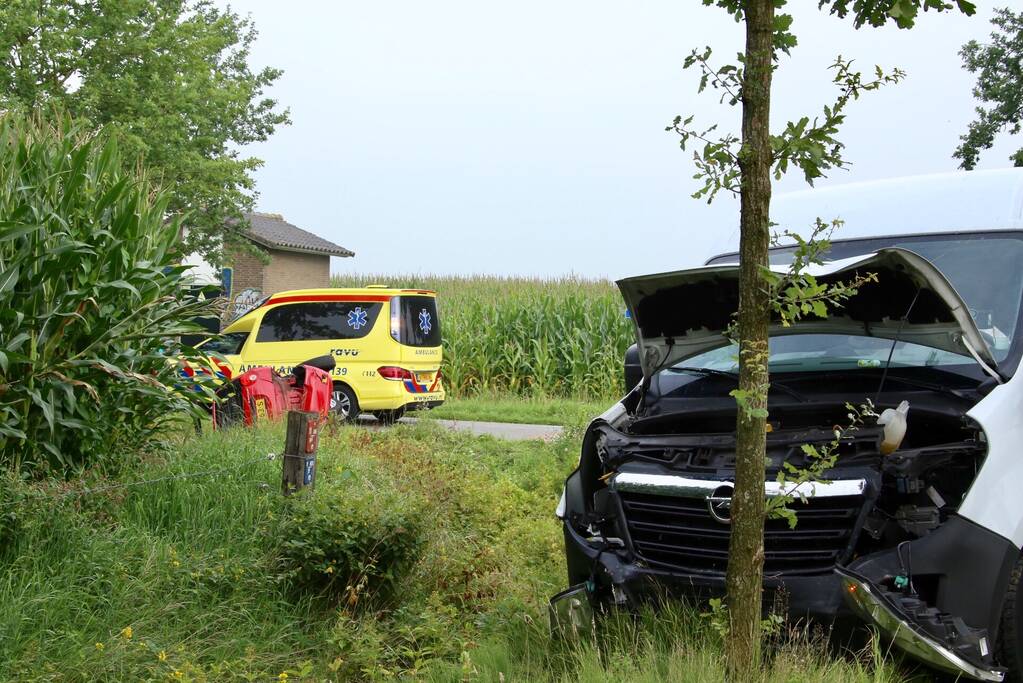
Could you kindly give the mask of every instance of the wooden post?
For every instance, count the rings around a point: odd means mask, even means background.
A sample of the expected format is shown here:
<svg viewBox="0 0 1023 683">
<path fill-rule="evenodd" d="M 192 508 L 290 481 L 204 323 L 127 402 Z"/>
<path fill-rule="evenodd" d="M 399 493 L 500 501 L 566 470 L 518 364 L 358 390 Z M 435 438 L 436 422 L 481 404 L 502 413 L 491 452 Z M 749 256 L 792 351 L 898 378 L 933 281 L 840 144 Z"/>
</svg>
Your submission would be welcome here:
<svg viewBox="0 0 1023 683">
<path fill-rule="evenodd" d="M 315 482 L 316 462 L 320 424 L 320 414 L 315 412 L 289 411 L 287 415 L 287 430 L 282 469 L 282 493 L 286 496 L 305 487 L 313 487 Z"/>
</svg>

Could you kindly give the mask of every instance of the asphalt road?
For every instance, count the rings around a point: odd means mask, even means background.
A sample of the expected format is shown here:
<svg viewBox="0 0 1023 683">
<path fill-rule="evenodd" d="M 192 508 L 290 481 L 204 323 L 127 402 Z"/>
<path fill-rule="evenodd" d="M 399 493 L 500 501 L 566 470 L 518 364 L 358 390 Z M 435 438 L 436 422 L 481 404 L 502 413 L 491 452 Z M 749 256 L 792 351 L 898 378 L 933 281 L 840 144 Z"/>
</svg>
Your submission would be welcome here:
<svg viewBox="0 0 1023 683">
<path fill-rule="evenodd" d="M 465 431 L 478 435 L 487 435 L 510 440 L 527 440 L 540 439 L 548 442 L 558 437 L 563 431 L 563 427 L 555 425 L 544 425 L 452 420 L 437 419 L 432 421 L 451 430 Z M 360 420 L 369 425 L 377 422 L 374 418 L 367 416 L 360 416 Z M 416 422 L 418 418 L 404 417 L 399 422 L 412 423 Z"/>
</svg>

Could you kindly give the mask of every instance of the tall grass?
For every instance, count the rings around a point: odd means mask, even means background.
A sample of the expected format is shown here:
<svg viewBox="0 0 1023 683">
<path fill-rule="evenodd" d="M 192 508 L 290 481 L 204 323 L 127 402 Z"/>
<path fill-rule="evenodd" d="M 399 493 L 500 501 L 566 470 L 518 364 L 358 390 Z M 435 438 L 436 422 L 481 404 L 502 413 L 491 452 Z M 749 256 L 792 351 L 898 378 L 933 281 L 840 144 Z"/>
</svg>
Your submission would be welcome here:
<svg viewBox="0 0 1023 683">
<path fill-rule="evenodd" d="M 179 335 L 199 330 L 190 318 L 209 310 L 209 305 L 187 296 L 182 287 L 184 268 L 176 266 L 179 220 L 167 220 L 168 195 L 155 191 L 142 174 L 126 174 L 113 138 L 105 133 L 94 135 L 66 118 L 0 112 L 0 466 L 35 473 L 73 470 L 99 463 L 126 445 L 138 446 L 158 440 L 161 427 L 180 410 L 195 409 L 194 392 L 171 389 L 181 378 L 167 357 L 198 356 L 173 340 Z"/>
<path fill-rule="evenodd" d="M 403 568 L 398 588 L 375 595 L 359 581 L 340 586 L 340 595 L 298 589 L 281 569 L 283 535 L 308 522 L 316 507 L 286 502 L 279 493 L 280 463 L 259 456 L 278 451 L 284 437 L 280 427 L 183 437 L 177 450 L 113 480 L 29 483 L 0 479 L 0 526 L 15 531 L 12 542 L 0 543 L 0 681 L 62 681 L 182 680 L 187 681 L 277 680 L 356 681 L 407 679 L 442 681 L 592 681 L 722 681 L 721 642 L 698 610 L 678 605 L 640 615 L 616 614 L 603 623 L 597 642 L 570 643 L 549 637 L 545 599 L 565 585 L 561 531 L 553 512 L 563 478 L 576 461 L 578 432 L 555 442 L 509 442 L 454 433 L 424 422 L 376 432 L 349 426 L 322 435 L 314 501 L 334 497 L 383 520 L 414 507 L 420 536 L 413 562 Z M 904 673 L 880 651 L 836 658 L 821 642 L 799 636 L 777 642 L 764 666 L 765 681 L 895 682 Z M 84 486 L 94 490 L 149 479 L 203 472 L 223 468 L 223 473 L 71 495 Z M 334 533 L 347 534 L 343 507 Z"/>
<path fill-rule="evenodd" d="M 390 275 L 336 274 L 332 278 L 333 287 L 353 287 L 368 284 L 386 284 L 399 287 L 431 289 L 437 291 L 444 345 L 446 386 L 458 396 L 492 392 L 537 396 L 573 396 L 604 399 L 621 396 L 624 386 L 622 369 L 624 352 L 634 337 L 620 294 L 612 282 L 571 277 L 551 279 L 478 276 Z"/>
</svg>

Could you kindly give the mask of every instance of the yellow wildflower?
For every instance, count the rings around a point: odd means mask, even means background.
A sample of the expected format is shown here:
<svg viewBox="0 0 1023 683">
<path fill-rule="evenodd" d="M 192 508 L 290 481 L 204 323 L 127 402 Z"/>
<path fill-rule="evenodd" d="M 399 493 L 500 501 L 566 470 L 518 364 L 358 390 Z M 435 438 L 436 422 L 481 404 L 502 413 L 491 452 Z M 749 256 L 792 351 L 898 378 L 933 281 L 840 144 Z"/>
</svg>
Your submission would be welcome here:
<svg viewBox="0 0 1023 683">
<path fill-rule="evenodd" d="M 96 642 L 95 645 L 95 649 L 99 651 L 103 651 L 105 647 L 103 643 L 101 642 Z"/>
<path fill-rule="evenodd" d="M 174 567 L 178 567 L 180 566 L 180 562 L 178 560 L 174 560 L 173 559 L 172 564 Z"/>
<path fill-rule="evenodd" d="M 334 571 L 334 567 L 331 565 L 325 569 L 325 573 L 332 574 Z"/>
<path fill-rule="evenodd" d="M 175 678 L 180 679 L 183 677 L 183 673 L 179 670 L 175 670 L 173 674 Z"/>
<path fill-rule="evenodd" d="M 278 677 L 279 680 L 284 681 L 288 680 L 288 676 L 287 672 L 281 672 Z"/>
<path fill-rule="evenodd" d="M 162 662 L 166 661 L 167 657 L 166 651 L 162 650 L 157 654 L 157 656 L 158 660 Z"/>
<path fill-rule="evenodd" d="M 124 639 L 130 640 L 133 635 L 133 631 L 131 626 L 127 626 L 121 630 L 120 634 Z"/>
</svg>

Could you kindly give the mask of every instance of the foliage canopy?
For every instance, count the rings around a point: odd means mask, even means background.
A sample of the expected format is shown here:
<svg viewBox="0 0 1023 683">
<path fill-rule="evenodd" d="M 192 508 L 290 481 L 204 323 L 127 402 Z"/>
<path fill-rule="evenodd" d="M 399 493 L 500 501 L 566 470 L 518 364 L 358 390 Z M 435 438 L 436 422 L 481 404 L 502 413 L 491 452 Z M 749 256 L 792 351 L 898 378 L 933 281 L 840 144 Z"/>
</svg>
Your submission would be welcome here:
<svg viewBox="0 0 1023 683">
<path fill-rule="evenodd" d="M 1023 124 L 1023 11 L 1016 13 L 1007 8 L 996 10 L 992 22 L 997 30 L 991 34 L 991 42 L 983 45 L 974 40 L 967 43 L 960 52 L 966 69 L 978 76 L 973 92 L 973 96 L 989 105 L 976 108 L 976 118 L 969 126 L 953 156 L 961 161 L 961 167 L 968 170 L 976 167 L 981 151 L 991 148 L 998 133 L 1007 128 L 1011 134 L 1019 133 Z M 1023 166 L 1023 149 L 1019 149 L 1010 157 L 1016 167 Z"/>
<path fill-rule="evenodd" d="M 248 143 L 266 140 L 279 125 L 288 123 L 288 114 L 262 93 L 282 74 L 275 68 L 253 69 L 248 65 L 250 48 L 257 34 L 250 20 L 216 7 L 211 0 L 82 0 L 71 3 L 58 0 L 7 0 L 0 4 L 0 108 L 32 108 L 53 103 L 95 130 L 104 127 L 117 137 L 125 165 L 134 166 L 140 158 L 158 184 L 176 189 L 168 201 L 169 212 L 188 215 L 188 246 L 216 256 L 226 235 L 230 240 L 238 226 L 229 222 L 254 206 L 254 186 L 251 173 L 263 163 L 255 157 L 243 157 L 237 149 Z"/>
</svg>

